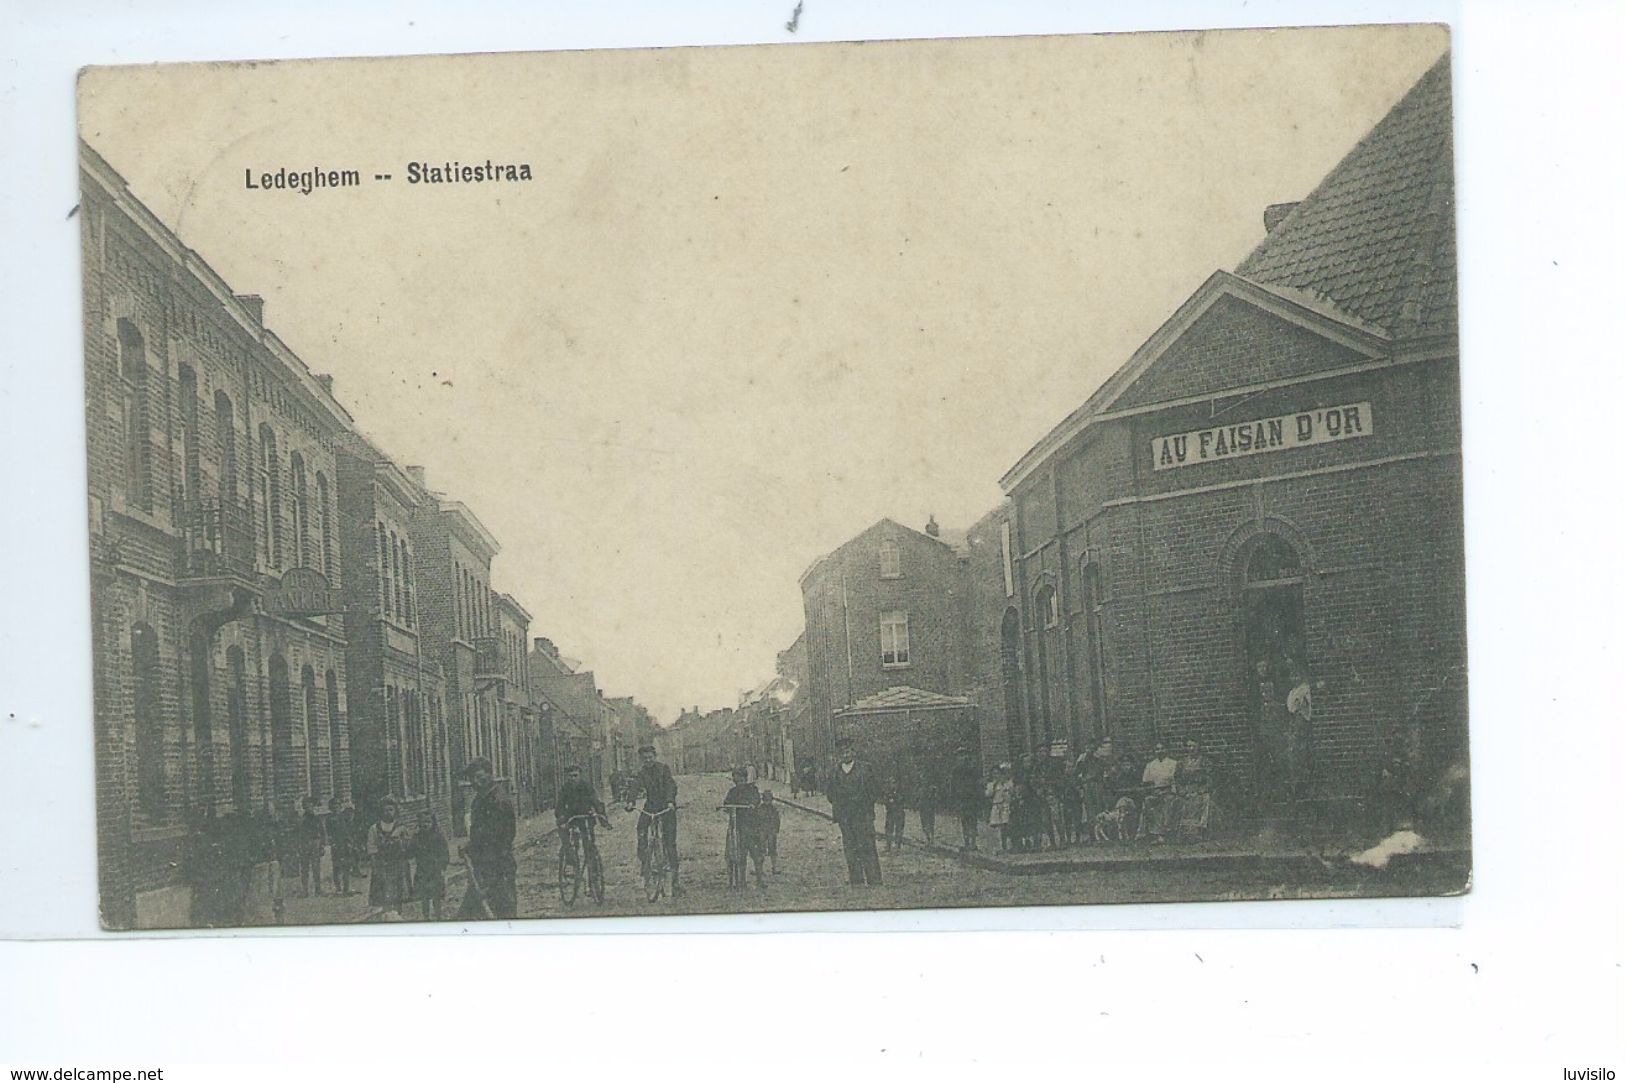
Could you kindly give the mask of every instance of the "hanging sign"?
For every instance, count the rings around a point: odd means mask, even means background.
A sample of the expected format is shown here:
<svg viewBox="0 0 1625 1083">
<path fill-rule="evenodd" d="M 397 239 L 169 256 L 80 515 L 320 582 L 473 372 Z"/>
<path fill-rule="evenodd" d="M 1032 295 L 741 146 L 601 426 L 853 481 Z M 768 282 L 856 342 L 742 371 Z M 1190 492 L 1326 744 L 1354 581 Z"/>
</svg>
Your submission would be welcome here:
<svg viewBox="0 0 1625 1083">
<path fill-rule="evenodd" d="M 1372 435 L 1371 403 L 1361 402 L 1242 422 L 1178 434 L 1153 437 L 1151 447 L 1154 469 L 1161 470 L 1339 441 Z"/>
</svg>

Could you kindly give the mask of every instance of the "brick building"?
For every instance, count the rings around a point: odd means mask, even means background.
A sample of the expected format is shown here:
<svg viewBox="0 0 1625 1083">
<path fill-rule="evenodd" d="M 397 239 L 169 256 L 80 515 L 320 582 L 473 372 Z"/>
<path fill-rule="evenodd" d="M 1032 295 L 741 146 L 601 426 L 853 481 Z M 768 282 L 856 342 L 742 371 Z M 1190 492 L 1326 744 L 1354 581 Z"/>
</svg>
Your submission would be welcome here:
<svg viewBox="0 0 1625 1083">
<path fill-rule="evenodd" d="M 451 765 L 442 667 L 445 652 L 432 649 L 424 634 L 425 616 L 419 550 L 413 536 L 413 519 L 436 502 L 420 483 L 357 434 L 338 455 L 338 496 L 342 542 L 347 662 L 350 679 L 349 713 L 352 781 L 360 822 L 371 822 L 384 795 L 396 796 L 409 823 L 431 809 L 445 826 L 453 822 Z"/>
<path fill-rule="evenodd" d="M 538 718 L 539 738 L 547 747 L 552 762 L 555 797 L 559 771 L 568 766 L 580 766 L 585 776 L 602 795 L 609 792 L 609 776 L 605 753 L 607 743 L 602 698 L 593 673 L 580 668 L 578 663 L 564 657 L 550 639 L 537 637 L 529 656 L 529 669 L 533 702 Z"/>
<path fill-rule="evenodd" d="M 477 643 L 476 681 L 489 686 L 494 706 L 488 755 L 497 767 L 499 776 L 507 779 L 521 815 L 535 813 L 543 796 L 534 755 L 535 738 L 534 711 L 528 677 L 528 652 L 530 615 L 511 594 L 493 592 L 491 602 L 493 616 L 492 635 Z"/>
<path fill-rule="evenodd" d="M 423 471 L 412 467 L 410 476 L 429 496 L 412 514 L 411 539 L 420 590 L 417 616 L 425 656 L 441 665 L 454 831 L 466 834 L 469 786 L 462 776 L 466 764 L 476 756 L 489 756 L 501 783 L 512 788 L 512 759 L 501 755 L 507 746 L 499 741 L 502 713 L 498 688 L 501 676 L 501 653 L 495 648 L 497 621 L 490 584 L 491 562 L 501 547 L 472 511 L 463 504 L 428 490 Z"/>
<path fill-rule="evenodd" d="M 1267 209 L 1264 239 L 1233 273 L 1218 271 L 1087 401 L 1025 455 L 1003 478 L 1012 515 L 1001 653 L 1022 744 L 1032 751 L 1112 734 L 1142 757 L 1156 739 L 1198 738 L 1219 761 L 1223 783 L 1239 801 L 1277 808 L 1294 797 L 1331 800 L 1367 794 L 1384 750 L 1398 750 L 1424 770 L 1465 759 L 1464 567 L 1449 74 L 1446 57 L 1300 203 Z M 1307 719 L 1307 764 L 1287 787 L 1276 770 L 1286 715 Z"/>
<path fill-rule="evenodd" d="M 987 590 L 972 590 L 967 580 L 973 569 L 968 534 L 944 537 L 933 519 L 921 533 L 886 518 L 813 563 L 800 579 L 804 602 L 807 706 L 798 744 L 814 750 L 820 775 L 827 773 L 831 743 L 840 736 L 837 715 L 857 702 L 892 688 L 953 696 L 965 694 L 976 686 L 980 664 L 973 655 L 971 601 L 985 597 Z M 975 568 L 988 572 L 984 540 L 979 535 Z"/>
<path fill-rule="evenodd" d="M 131 194 L 118 174 L 92 149 L 81 143 L 80 160 L 88 477 L 91 537 L 99 856 L 103 921 L 112 928 L 187 924 L 186 845 L 190 826 L 209 816 L 234 823 L 292 816 L 306 795 L 321 801 L 350 794 L 341 534 L 336 517 L 337 453 L 353 423 L 329 388 L 264 325 L 260 298 L 238 295 Z"/>
</svg>

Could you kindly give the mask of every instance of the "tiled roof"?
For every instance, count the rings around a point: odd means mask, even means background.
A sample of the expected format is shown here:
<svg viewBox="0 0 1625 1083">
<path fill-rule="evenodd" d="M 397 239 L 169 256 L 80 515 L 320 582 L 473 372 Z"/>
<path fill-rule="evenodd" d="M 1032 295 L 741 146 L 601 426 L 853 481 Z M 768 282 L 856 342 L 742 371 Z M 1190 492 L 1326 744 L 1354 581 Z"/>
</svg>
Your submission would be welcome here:
<svg viewBox="0 0 1625 1083">
<path fill-rule="evenodd" d="M 881 692 L 868 696 L 837 712 L 838 715 L 879 711 L 892 711 L 967 707 L 971 704 L 968 697 L 945 695 L 906 686 L 893 686 Z"/>
<path fill-rule="evenodd" d="M 1390 331 L 1397 339 L 1455 332 L 1455 266 L 1450 59 L 1447 53 L 1239 266 L 1236 273 L 1255 282 L 1301 290 L 1323 298 L 1347 314 Z"/>
</svg>

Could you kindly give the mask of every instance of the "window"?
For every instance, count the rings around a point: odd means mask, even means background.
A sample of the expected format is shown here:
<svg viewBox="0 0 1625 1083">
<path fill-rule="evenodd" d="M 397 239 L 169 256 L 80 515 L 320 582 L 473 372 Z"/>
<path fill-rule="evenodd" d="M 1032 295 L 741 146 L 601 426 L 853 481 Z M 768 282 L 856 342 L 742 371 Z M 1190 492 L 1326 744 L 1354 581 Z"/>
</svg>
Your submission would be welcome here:
<svg viewBox="0 0 1625 1083">
<path fill-rule="evenodd" d="M 888 611 L 881 614 L 880 622 L 881 642 L 881 661 L 883 666 L 906 666 L 910 664 L 908 617 L 906 611 Z"/>
<path fill-rule="evenodd" d="M 895 541 L 888 540 L 883 542 L 880 547 L 880 578 L 901 578 L 900 548 Z"/>
<path fill-rule="evenodd" d="M 150 471 L 150 442 L 147 417 L 148 373 L 143 338 L 131 319 L 119 319 L 117 326 L 119 368 L 122 380 L 121 393 L 121 415 L 124 443 L 125 494 L 128 507 L 151 511 L 152 489 Z"/>
<path fill-rule="evenodd" d="M 393 602 L 389 534 L 384 523 L 380 520 L 377 524 L 379 567 L 379 585 L 382 593 L 381 612 L 386 617 L 393 615 Z"/>
<path fill-rule="evenodd" d="M 335 672 L 330 669 L 325 672 L 325 686 L 328 730 L 330 787 L 332 794 L 339 795 L 342 775 L 340 768 L 341 728 L 341 716 L 338 683 Z"/>
<path fill-rule="evenodd" d="M 331 581 L 333 573 L 332 507 L 329 486 L 324 474 L 318 470 L 316 477 L 317 501 L 317 513 L 320 519 L 320 566 L 323 573 Z"/>
<path fill-rule="evenodd" d="M 180 415 L 182 434 L 182 475 L 181 514 L 184 519 L 189 513 L 188 505 L 200 497 L 201 471 L 199 440 L 199 409 L 196 374 L 190 366 L 183 364 L 179 366 Z"/>
<path fill-rule="evenodd" d="M 219 497 L 222 503 L 233 503 L 237 500 L 238 488 L 238 472 L 233 405 L 228 395 L 223 391 L 216 391 L 214 398 L 217 447 L 219 458 Z"/>
<path fill-rule="evenodd" d="M 1060 622 L 1060 611 L 1058 594 L 1053 585 L 1045 584 L 1039 588 L 1035 598 L 1035 608 L 1045 628 L 1053 628 L 1058 626 Z"/>
<path fill-rule="evenodd" d="M 309 509 L 307 478 L 303 457 L 297 452 L 291 452 L 290 457 L 290 473 L 292 480 L 291 516 L 293 532 L 293 566 L 298 567 L 308 566 Z"/>
<path fill-rule="evenodd" d="M 265 525 L 262 535 L 266 564 L 270 568 L 279 570 L 282 566 L 281 509 L 281 496 L 279 466 L 275 435 L 268 425 L 262 424 L 259 430 L 262 448 L 262 457 L 260 475 L 262 521 Z"/>
<path fill-rule="evenodd" d="M 277 808 L 285 808 L 284 798 L 290 792 L 293 775 L 292 713 L 291 709 L 288 666 L 285 657 L 279 653 L 272 653 L 268 662 L 269 698 L 271 721 L 272 754 L 271 801 Z"/>
<path fill-rule="evenodd" d="M 303 706 L 303 734 L 305 769 L 305 793 L 314 796 L 319 792 L 316 784 L 318 751 L 316 746 L 319 728 L 317 691 L 314 671 L 311 666 L 307 665 L 302 668 L 301 679 Z"/>
<path fill-rule="evenodd" d="M 404 537 L 401 544 L 402 560 L 401 576 L 403 580 L 405 609 L 403 619 L 407 625 L 412 626 L 415 622 L 415 605 L 410 546 Z"/>
</svg>

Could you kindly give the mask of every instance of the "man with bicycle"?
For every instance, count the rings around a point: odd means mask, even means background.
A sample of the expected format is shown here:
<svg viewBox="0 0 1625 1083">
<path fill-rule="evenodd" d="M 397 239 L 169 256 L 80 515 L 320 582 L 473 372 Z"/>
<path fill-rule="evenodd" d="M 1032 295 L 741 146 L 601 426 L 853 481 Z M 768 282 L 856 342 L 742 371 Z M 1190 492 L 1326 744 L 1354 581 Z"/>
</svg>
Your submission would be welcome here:
<svg viewBox="0 0 1625 1083">
<path fill-rule="evenodd" d="M 560 832 L 561 850 L 568 844 L 568 824 L 578 818 L 585 818 L 583 836 L 586 845 L 595 849 L 594 820 L 606 828 L 611 828 L 605 805 L 599 798 L 594 787 L 582 777 L 581 767 L 572 764 L 566 769 L 565 780 L 561 786 L 555 816 Z"/>
<path fill-rule="evenodd" d="M 645 745 L 639 748 L 641 767 L 633 782 L 631 802 L 626 806 L 629 812 L 634 806 L 637 794 L 641 792 L 645 802 L 637 823 L 637 854 L 641 866 L 647 852 L 651 823 L 659 821 L 659 837 L 663 840 L 670 862 L 670 872 L 673 896 L 684 894 L 678 880 L 677 825 L 676 811 L 677 785 L 669 767 L 659 761 L 654 746 Z"/>
</svg>

